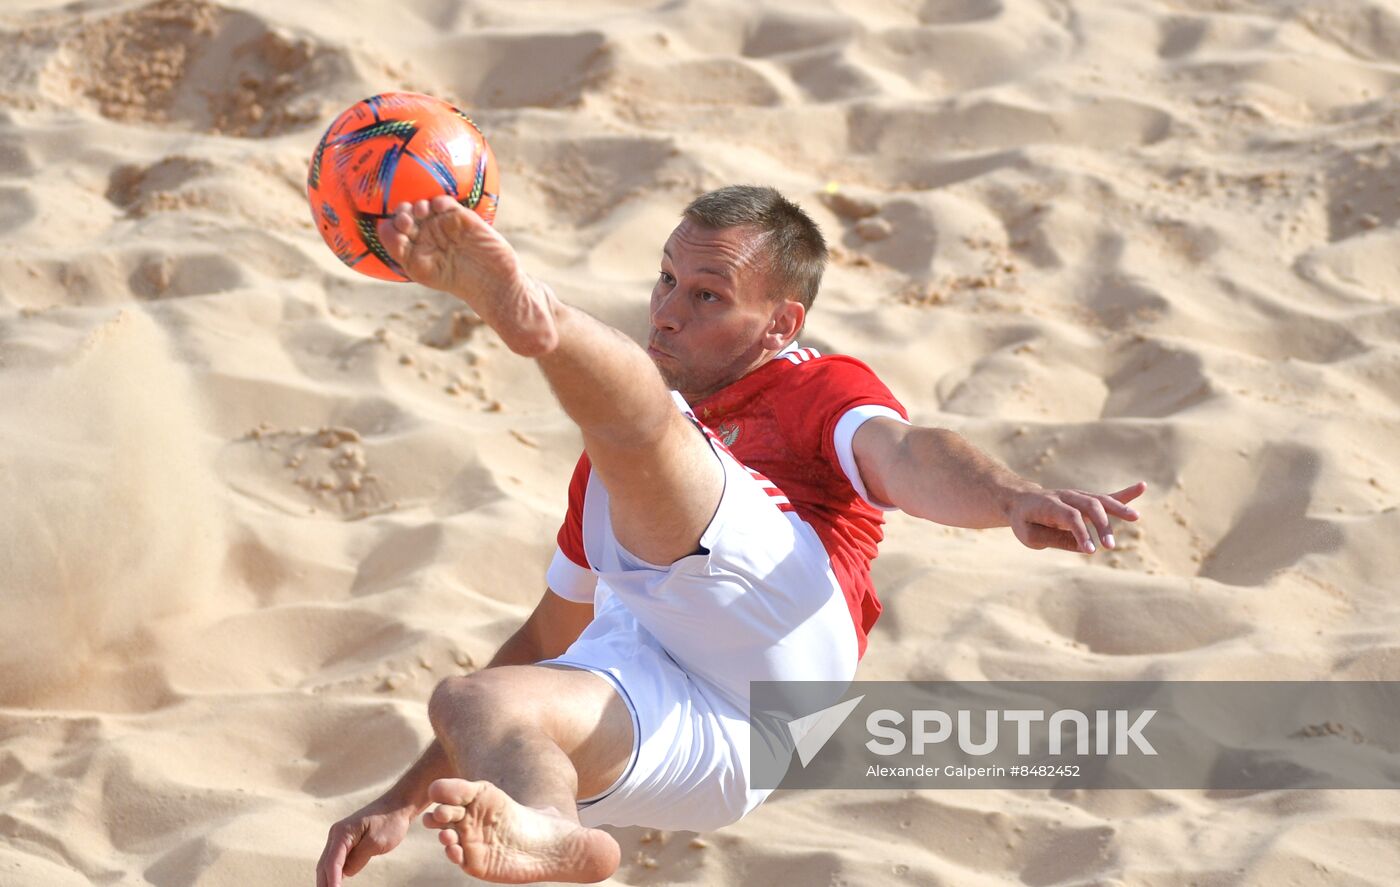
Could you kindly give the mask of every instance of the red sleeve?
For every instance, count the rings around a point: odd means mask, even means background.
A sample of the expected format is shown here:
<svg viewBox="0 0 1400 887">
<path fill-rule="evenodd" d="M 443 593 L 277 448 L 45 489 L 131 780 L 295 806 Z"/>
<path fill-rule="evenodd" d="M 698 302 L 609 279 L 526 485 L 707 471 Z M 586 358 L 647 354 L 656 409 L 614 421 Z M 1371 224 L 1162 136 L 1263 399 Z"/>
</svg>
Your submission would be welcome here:
<svg viewBox="0 0 1400 887">
<path fill-rule="evenodd" d="M 803 369 L 810 368 L 803 383 L 802 402 L 820 407 L 811 411 L 821 419 L 820 439 L 822 456 L 832 464 L 840 464 L 834 440 L 835 426 L 849 410 L 857 406 L 876 405 L 888 407 L 907 420 L 908 414 L 905 408 L 867 365 L 857 359 L 841 355 L 830 355 L 804 365 Z"/>
<path fill-rule="evenodd" d="M 585 493 L 591 469 L 591 464 L 586 453 L 582 453 L 578 460 L 569 485 L 567 510 L 566 515 L 557 535 L 559 549 L 576 565 L 584 569 L 590 569 L 584 548 L 582 532 L 582 520 Z"/>
</svg>

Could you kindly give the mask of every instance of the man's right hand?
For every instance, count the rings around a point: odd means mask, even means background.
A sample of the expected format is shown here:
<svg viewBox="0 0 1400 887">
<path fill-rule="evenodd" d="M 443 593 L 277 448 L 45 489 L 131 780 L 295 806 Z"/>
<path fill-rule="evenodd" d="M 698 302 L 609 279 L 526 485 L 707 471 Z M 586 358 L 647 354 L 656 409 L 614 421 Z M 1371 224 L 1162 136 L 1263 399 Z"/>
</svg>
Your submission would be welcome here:
<svg viewBox="0 0 1400 887">
<path fill-rule="evenodd" d="M 374 856 L 385 854 L 397 847 L 405 837 L 416 814 L 415 810 L 401 806 L 392 806 L 379 799 L 333 825 L 329 832 L 326 845 L 317 866 L 317 887 L 341 887 L 343 876 L 353 876 L 363 869 Z"/>
</svg>

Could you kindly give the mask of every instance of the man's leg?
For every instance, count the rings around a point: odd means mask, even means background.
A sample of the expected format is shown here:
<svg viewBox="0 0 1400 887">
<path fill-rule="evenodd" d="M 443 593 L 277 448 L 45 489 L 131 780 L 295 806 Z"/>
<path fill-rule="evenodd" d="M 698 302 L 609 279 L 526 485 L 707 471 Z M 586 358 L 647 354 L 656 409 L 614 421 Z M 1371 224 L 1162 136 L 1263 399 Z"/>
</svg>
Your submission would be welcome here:
<svg viewBox="0 0 1400 887">
<path fill-rule="evenodd" d="M 440 197 L 404 210 L 380 227 L 381 241 L 414 280 L 466 300 L 515 352 L 535 358 L 566 412 L 579 425 L 592 464 L 609 492 L 614 533 L 625 548 L 646 561 L 665 565 L 694 552 L 717 507 L 723 488 L 723 472 L 708 443 L 675 408 L 666 385 L 646 354 L 624 335 L 558 300 L 549 290 L 523 273 L 513 249 L 495 229 L 448 198 Z"/>
<path fill-rule="evenodd" d="M 429 789 L 429 797 L 440 806 L 424 814 L 424 824 L 439 830 L 449 859 L 475 878 L 512 884 L 538 880 L 594 882 L 613 874 L 620 860 L 620 849 L 608 833 L 579 825 L 575 799 L 605 791 L 623 774 L 634 743 L 631 715 L 623 701 L 605 680 L 586 671 L 546 666 L 506 666 L 443 681 L 430 699 L 429 713 L 436 735 L 463 778 L 439 779 Z"/>
<path fill-rule="evenodd" d="M 608 490 L 614 534 L 622 545 L 643 560 L 667 564 L 695 551 L 725 488 L 723 470 L 707 442 L 676 409 L 667 388 L 646 354 L 619 332 L 564 304 L 522 272 L 513 249 L 490 225 L 443 196 L 402 210 L 378 229 L 383 244 L 414 280 L 464 299 L 515 353 L 535 358 L 567 413 L 580 427 L 592 463 Z M 443 806 L 425 815 L 425 824 L 442 830 L 449 858 L 476 876 L 498 881 L 599 880 L 619 864 L 620 850 L 609 835 L 577 824 L 575 798 L 611 785 L 579 785 L 580 775 L 622 771 L 584 761 L 591 753 L 620 768 L 630 756 L 633 741 L 630 717 L 618 695 L 600 677 L 583 672 L 527 666 L 443 684 L 429 708 L 435 731 L 463 779 L 438 780 L 429 791 Z M 587 718 L 565 717 L 550 730 L 544 712 L 578 705 L 571 693 L 586 690 L 606 699 L 591 733 Z M 511 717 L 521 706 L 535 713 L 529 717 Z M 531 680 L 515 679 L 507 672 L 524 670 Z"/>
</svg>

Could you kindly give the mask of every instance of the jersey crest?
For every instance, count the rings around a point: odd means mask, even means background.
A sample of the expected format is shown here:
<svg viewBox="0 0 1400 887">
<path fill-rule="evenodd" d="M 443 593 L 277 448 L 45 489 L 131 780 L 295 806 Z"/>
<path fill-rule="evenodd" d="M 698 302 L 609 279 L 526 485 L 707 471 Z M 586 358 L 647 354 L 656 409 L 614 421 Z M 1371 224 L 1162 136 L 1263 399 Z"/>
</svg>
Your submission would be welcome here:
<svg viewBox="0 0 1400 887">
<path fill-rule="evenodd" d="M 726 448 L 732 448 L 740 438 L 742 428 L 737 421 L 731 420 L 725 420 L 714 430 Z"/>
</svg>

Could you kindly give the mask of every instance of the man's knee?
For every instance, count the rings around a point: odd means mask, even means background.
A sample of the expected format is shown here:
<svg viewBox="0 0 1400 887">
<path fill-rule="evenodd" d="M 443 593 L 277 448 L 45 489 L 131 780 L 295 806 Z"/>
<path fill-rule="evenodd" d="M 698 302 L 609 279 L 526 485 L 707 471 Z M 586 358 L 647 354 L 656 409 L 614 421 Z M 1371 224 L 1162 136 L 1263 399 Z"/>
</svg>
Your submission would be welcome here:
<svg viewBox="0 0 1400 887">
<path fill-rule="evenodd" d="M 527 697 L 512 679 L 511 668 L 494 668 L 470 675 L 449 677 L 439 682 L 429 700 L 428 713 L 430 722 L 437 733 L 454 730 L 464 724 L 472 724 L 481 727 L 489 725 L 498 728 L 518 727 L 531 718 Z"/>
</svg>

